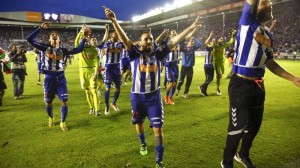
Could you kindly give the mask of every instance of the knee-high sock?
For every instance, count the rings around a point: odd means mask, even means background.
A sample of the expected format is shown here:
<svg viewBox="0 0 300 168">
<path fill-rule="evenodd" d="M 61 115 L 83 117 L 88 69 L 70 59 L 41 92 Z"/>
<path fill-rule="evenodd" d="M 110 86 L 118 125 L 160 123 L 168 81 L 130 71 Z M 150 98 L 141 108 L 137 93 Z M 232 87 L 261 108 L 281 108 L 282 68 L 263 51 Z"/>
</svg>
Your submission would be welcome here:
<svg viewBox="0 0 300 168">
<path fill-rule="evenodd" d="M 119 97 L 120 93 L 121 92 L 116 91 L 114 94 L 114 98 L 112 102 L 113 104 L 117 104 L 116 103 Z"/>
<path fill-rule="evenodd" d="M 97 90 L 96 89 L 92 89 L 90 90 L 93 102 L 93 107 L 95 111 L 99 111 L 99 101 L 97 93 Z"/>
<path fill-rule="evenodd" d="M 173 86 L 171 89 L 170 93 L 170 97 L 174 97 L 173 96 L 176 90 L 176 86 Z"/>
<path fill-rule="evenodd" d="M 140 143 L 142 144 L 146 144 L 146 140 L 145 133 L 140 133 L 142 134 L 138 134 L 139 140 L 140 138 Z"/>
<path fill-rule="evenodd" d="M 218 78 L 217 81 L 217 88 L 219 91 L 220 88 L 221 78 Z"/>
<path fill-rule="evenodd" d="M 51 105 L 52 106 L 47 106 L 46 104 L 46 111 L 49 117 L 52 118 L 53 118 L 53 106 Z"/>
<path fill-rule="evenodd" d="M 161 136 L 155 136 L 154 139 L 155 137 L 155 142 L 156 148 L 155 146 L 156 150 L 156 163 L 159 163 L 163 161 L 164 149 L 163 141 L 163 137 Z"/>
<path fill-rule="evenodd" d="M 90 108 L 93 108 L 93 103 L 92 94 L 90 90 L 85 90 L 86 98 Z"/>
<path fill-rule="evenodd" d="M 68 112 L 68 106 L 61 106 L 61 122 L 65 122 Z"/>
<path fill-rule="evenodd" d="M 170 94 L 170 90 L 166 90 L 166 94 L 164 95 L 169 96 Z"/>
<path fill-rule="evenodd" d="M 109 107 L 109 97 L 110 91 L 106 91 L 106 89 L 104 95 L 106 107 Z"/>
</svg>

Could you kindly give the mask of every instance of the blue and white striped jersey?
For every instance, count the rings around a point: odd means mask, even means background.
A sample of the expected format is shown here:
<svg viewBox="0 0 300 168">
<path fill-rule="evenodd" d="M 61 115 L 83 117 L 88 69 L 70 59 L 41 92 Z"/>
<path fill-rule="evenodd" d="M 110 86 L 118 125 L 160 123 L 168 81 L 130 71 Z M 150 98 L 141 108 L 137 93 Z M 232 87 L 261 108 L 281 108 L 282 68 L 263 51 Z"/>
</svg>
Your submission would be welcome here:
<svg viewBox="0 0 300 168">
<path fill-rule="evenodd" d="M 74 48 L 70 50 L 65 48 L 59 47 L 60 48 L 53 47 L 47 44 L 43 44 L 36 41 L 34 39 L 40 31 L 40 29 L 37 29 L 31 33 L 27 38 L 27 40 L 32 46 L 36 48 L 42 52 L 41 61 L 42 65 L 41 66 L 41 71 L 42 73 L 52 75 L 59 74 L 63 73 L 66 67 L 66 62 L 69 55 L 71 55 L 79 53 L 83 50 L 85 42 L 85 41 L 86 40 L 82 39 L 80 44 L 79 44 L 78 48 Z M 52 56 L 56 56 L 57 60 L 54 60 L 50 58 Z"/>
<path fill-rule="evenodd" d="M 213 64 L 213 54 L 212 56 L 213 47 L 207 46 L 206 45 L 205 51 L 204 66 L 212 66 Z"/>
<path fill-rule="evenodd" d="M 179 51 L 180 47 L 178 44 L 175 48 L 174 46 L 174 50 L 173 48 L 170 53 L 167 55 L 166 60 L 166 66 L 171 65 L 169 64 L 176 65 L 179 63 L 180 49 Z"/>
<path fill-rule="evenodd" d="M 160 48 L 155 47 L 154 51 L 149 55 L 147 55 L 139 50 L 137 46 L 132 46 L 132 47 L 129 51 L 129 55 L 131 63 L 131 69 L 133 76 L 132 90 L 131 91 L 132 95 L 132 99 L 137 99 L 141 101 L 150 101 L 156 98 L 159 93 L 160 83 L 160 61 L 164 59 L 170 51 L 170 49 L 166 46 L 158 47 Z M 156 92 L 157 94 L 153 94 L 155 95 L 149 97 L 150 94 Z"/>
<path fill-rule="evenodd" d="M 237 35 L 235 44 L 236 50 L 235 54 L 234 59 L 233 73 L 244 75 L 250 77 L 263 77 L 265 72 L 265 63 L 267 59 L 273 59 L 272 46 L 273 48 L 273 41 L 270 32 L 265 27 L 261 26 L 255 16 L 255 13 L 251 13 L 253 6 L 250 6 L 246 1 L 245 3 L 241 18 L 239 22 L 239 30 Z"/>
<path fill-rule="evenodd" d="M 123 43 L 121 42 L 116 42 L 114 43 L 110 40 L 109 40 L 103 45 L 103 49 L 106 49 L 106 53 L 103 57 L 104 62 L 105 66 L 109 65 L 110 64 L 119 64 L 120 62 L 121 57 L 123 53 L 123 51 L 125 47 Z"/>
<path fill-rule="evenodd" d="M 121 55 L 122 60 L 124 58 L 129 58 L 129 56 L 128 51 L 124 49 Z"/>
</svg>

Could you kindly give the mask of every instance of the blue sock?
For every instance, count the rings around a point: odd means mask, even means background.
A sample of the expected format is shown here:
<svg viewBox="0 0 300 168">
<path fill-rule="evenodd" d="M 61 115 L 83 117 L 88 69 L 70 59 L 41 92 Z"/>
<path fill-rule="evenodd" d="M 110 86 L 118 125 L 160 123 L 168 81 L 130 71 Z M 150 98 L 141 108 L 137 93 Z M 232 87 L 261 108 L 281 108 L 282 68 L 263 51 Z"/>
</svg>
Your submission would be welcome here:
<svg viewBox="0 0 300 168">
<path fill-rule="evenodd" d="M 166 90 L 166 96 L 169 96 L 170 92 L 171 91 Z"/>
<path fill-rule="evenodd" d="M 104 95 L 106 107 L 109 107 L 109 96 L 110 92 L 109 91 L 105 91 Z"/>
<path fill-rule="evenodd" d="M 49 117 L 52 118 L 53 118 L 53 106 L 47 106 L 46 104 L 46 111 Z"/>
<path fill-rule="evenodd" d="M 68 106 L 62 106 L 61 109 L 61 121 L 64 122 L 65 122 L 68 112 Z"/>
<path fill-rule="evenodd" d="M 120 92 L 115 91 L 117 92 L 114 93 L 114 98 L 112 102 L 114 104 L 116 104 L 117 99 L 119 98 Z"/>
<path fill-rule="evenodd" d="M 140 138 L 140 143 L 142 144 L 146 144 L 146 142 L 145 133 L 140 133 L 142 134 L 138 134 L 139 140 Z"/>
<path fill-rule="evenodd" d="M 173 96 L 176 90 L 176 86 L 174 86 L 173 88 L 172 86 L 170 93 L 170 97 L 174 97 Z"/>
<path fill-rule="evenodd" d="M 164 153 L 164 146 L 162 145 L 158 146 L 156 146 L 156 163 L 158 163 L 162 162 Z"/>
</svg>

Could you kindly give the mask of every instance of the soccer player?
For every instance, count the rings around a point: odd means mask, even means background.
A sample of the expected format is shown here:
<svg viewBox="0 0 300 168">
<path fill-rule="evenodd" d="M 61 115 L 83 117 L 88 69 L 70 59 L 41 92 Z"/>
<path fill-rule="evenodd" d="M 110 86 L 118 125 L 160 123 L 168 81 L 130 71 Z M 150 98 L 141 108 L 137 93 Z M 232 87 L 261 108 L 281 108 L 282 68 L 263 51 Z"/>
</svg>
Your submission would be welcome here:
<svg viewBox="0 0 300 168">
<path fill-rule="evenodd" d="M 187 99 L 189 98 L 188 94 L 189 90 L 193 77 L 193 67 L 195 64 L 195 51 L 200 48 L 202 44 L 197 38 L 193 37 L 197 30 L 198 30 L 198 26 L 194 31 L 190 33 L 180 45 L 180 51 L 182 54 L 182 64 L 181 68 L 179 81 L 177 87 L 177 89 L 175 95 L 178 96 L 180 90 L 182 85 L 184 82 L 185 77 L 187 78 L 184 92 L 182 96 L 183 98 Z"/>
<path fill-rule="evenodd" d="M 98 53 L 99 60 L 98 65 L 99 65 L 98 72 L 97 89 L 97 93 L 99 104 L 101 103 L 101 93 L 100 89 L 104 82 L 104 75 L 103 58 L 103 53 L 102 49 L 105 42 L 108 40 L 109 26 L 108 24 L 105 24 L 105 33 L 99 45 L 97 39 L 95 37 L 91 38 L 91 45 L 95 47 Z"/>
<path fill-rule="evenodd" d="M 273 18 L 272 13 L 272 2 L 269 0 L 246 0 L 239 23 L 239 28 L 235 44 L 236 50 L 234 58 L 233 73 L 228 88 L 230 105 L 229 110 L 229 120 L 228 133 L 221 166 L 224 168 L 233 168 L 233 158 L 238 162 L 249 168 L 253 168 L 255 167 L 250 157 L 250 150 L 253 142 L 261 126 L 264 108 L 265 92 L 263 78 L 266 66 L 272 73 L 292 82 L 297 86 L 300 87 L 300 78 L 293 75 L 282 68 L 273 58 L 273 40 L 270 35 L 270 32 L 264 26 L 265 23 Z M 242 140 L 239 152 L 237 150 L 241 139 Z"/>
<path fill-rule="evenodd" d="M 168 36 L 169 34 L 169 29 L 164 29 L 162 33 L 157 37 L 155 41 L 156 41 L 156 43 L 158 46 L 168 42 L 169 38 Z M 163 88 L 166 89 L 167 87 L 167 82 L 168 84 L 167 78 L 165 66 L 167 57 L 162 60 L 160 62 L 161 76 L 163 72 L 164 74 Z"/>
<path fill-rule="evenodd" d="M 172 48 L 170 53 L 167 55 L 165 65 L 165 77 L 168 83 L 166 87 L 165 102 L 165 104 L 172 105 L 174 105 L 175 104 L 172 97 L 173 97 L 174 94 L 176 89 L 176 86 L 179 74 L 179 70 L 178 66 L 180 53 L 179 55 L 179 45 L 178 45 L 173 48 Z M 177 34 L 178 33 L 174 30 L 164 30 L 163 34 L 166 34 L 167 38 L 165 41 L 165 43 L 166 43 L 171 40 L 172 40 L 173 36 L 174 38 Z M 159 36 L 156 41 L 159 43 L 164 43 L 159 41 L 161 36 Z"/>
<path fill-rule="evenodd" d="M 205 42 L 206 48 L 205 46 L 205 51 L 204 68 L 205 76 L 206 78 L 204 83 L 200 86 L 198 86 L 198 88 L 203 96 L 208 96 L 207 92 L 207 88 L 209 84 L 213 81 L 214 75 L 213 55 L 213 46 L 215 42 L 215 39 L 213 39 L 214 32 L 212 30 L 208 38 Z"/>
<path fill-rule="evenodd" d="M 44 21 L 39 28 L 35 30 L 27 37 L 27 41 L 34 47 L 42 51 L 42 63 L 41 70 L 44 75 L 44 100 L 46 104 L 46 111 L 49 117 L 48 123 L 49 127 L 54 127 L 53 108 L 52 103 L 56 93 L 61 102 L 61 116 L 60 127 L 62 131 L 67 131 L 68 129 L 65 122 L 68 112 L 68 103 L 67 105 L 68 97 L 67 82 L 64 73 L 66 67 L 66 63 L 68 56 L 72 54 L 76 54 L 82 51 L 85 44 L 86 39 L 89 33 L 88 31 L 84 33 L 83 38 L 79 44 L 78 48 L 68 49 L 60 47 L 60 40 L 59 35 L 55 32 L 51 32 L 49 40 L 49 44 L 43 44 L 36 41 L 35 38 L 42 30 L 49 29 L 50 23 Z"/>
<path fill-rule="evenodd" d="M 111 102 L 111 106 L 116 112 L 120 111 L 116 103 L 119 97 L 122 82 L 122 78 L 120 68 L 120 60 L 123 53 L 124 48 L 125 48 L 123 43 L 119 41 L 118 34 L 114 31 L 110 33 L 109 34 L 110 39 L 104 44 L 102 50 L 104 54 L 103 56 L 104 58 L 105 69 L 104 82 L 106 86 L 105 92 L 104 95 L 106 107 L 105 108 L 105 115 L 109 115 L 110 114 L 110 110 L 109 101 L 110 91 L 112 83 L 114 83 L 115 89 L 114 97 L 112 103 Z"/>
<path fill-rule="evenodd" d="M 127 50 L 123 50 L 122 56 L 121 57 L 121 61 L 120 65 L 122 78 L 124 79 L 124 84 L 127 85 L 127 83 L 130 79 L 132 74 L 131 73 L 130 59 L 128 53 L 128 51 Z M 124 74 L 124 78 L 123 76 Z"/>
<path fill-rule="evenodd" d="M 141 33 L 140 38 L 139 47 L 135 46 L 132 41 L 126 34 L 119 24 L 117 20 L 114 12 L 107 8 L 105 8 L 105 12 L 108 19 L 110 19 L 115 30 L 129 52 L 133 77 L 133 82 L 131 92 L 132 118 L 132 123 L 136 125 L 136 130 L 141 143 L 140 152 L 143 156 L 147 154 L 147 148 L 144 129 L 144 121 L 147 115 L 150 120 L 150 125 L 153 129 L 156 149 L 156 168 L 162 168 L 164 167 L 162 163 L 164 151 L 163 138 L 163 130 L 162 128 L 164 119 L 163 112 L 163 106 L 161 102 L 160 85 L 160 61 L 166 57 L 168 53 L 170 53 L 172 48 L 176 46 L 182 39 L 195 29 L 201 26 L 198 16 L 195 22 L 181 33 L 176 36 L 164 46 L 157 47 L 154 43 L 153 35 L 147 31 Z"/>
<path fill-rule="evenodd" d="M 81 88 L 85 90 L 86 98 L 90 108 L 89 110 L 89 114 L 94 114 L 98 117 L 100 115 L 99 102 L 97 94 L 97 82 L 98 78 L 99 60 L 98 51 L 96 48 L 95 44 L 93 45 L 91 44 L 96 42 L 93 40 L 95 39 L 90 39 L 90 42 L 86 42 L 84 48 L 82 52 L 77 54 L 79 61 L 79 74 L 80 78 Z M 83 24 L 82 28 L 78 34 L 77 35 L 75 42 L 75 47 L 78 47 L 85 31 L 88 31 L 90 36 L 91 30 L 84 24 Z"/>
<path fill-rule="evenodd" d="M 222 95 L 221 91 L 220 90 L 220 82 L 224 73 L 224 64 L 225 60 L 224 55 L 225 48 L 226 48 L 234 43 L 236 31 L 237 30 L 233 30 L 232 32 L 232 36 L 230 40 L 228 42 L 224 43 L 223 42 L 223 37 L 217 37 L 216 39 L 216 43 L 213 47 L 214 52 L 213 57 L 214 55 L 214 67 L 216 72 L 217 80 L 217 95 Z"/>
</svg>

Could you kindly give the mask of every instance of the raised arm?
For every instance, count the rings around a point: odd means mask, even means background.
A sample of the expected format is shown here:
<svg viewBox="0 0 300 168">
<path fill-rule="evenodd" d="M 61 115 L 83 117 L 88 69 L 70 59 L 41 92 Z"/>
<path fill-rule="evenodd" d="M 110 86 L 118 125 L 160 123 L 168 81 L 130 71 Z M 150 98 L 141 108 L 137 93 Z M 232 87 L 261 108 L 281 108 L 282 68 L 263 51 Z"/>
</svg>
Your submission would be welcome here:
<svg viewBox="0 0 300 168">
<path fill-rule="evenodd" d="M 235 42 L 235 37 L 237 32 L 234 28 L 232 31 L 232 36 L 229 41 L 222 45 L 223 48 L 226 48 L 231 45 Z"/>
<path fill-rule="evenodd" d="M 111 20 L 112 24 L 114 28 L 114 29 L 118 35 L 118 36 L 120 39 L 124 44 L 127 50 L 131 50 L 130 49 L 133 43 L 131 39 L 128 38 L 128 37 L 117 21 L 115 13 L 108 8 L 107 8 L 103 6 L 103 7 L 105 11 L 105 13 L 108 19 Z"/>
<path fill-rule="evenodd" d="M 105 33 L 102 39 L 102 43 L 106 42 L 108 39 L 109 29 L 109 25 L 107 24 L 105 24 Z"/>
<path fill-rule="evenodd" d="M 273 32 L 275 27 L 277 26 L 277 20 L 273 20 L 271 25 L 269 29 L 270 32 Z"/>
<path fill-rule="evenodd" d="M 83 24 L 81 29 L 79 33 L 77 34 L 74 44 L 75 47 L 78 47 L 80 43 L 83 36 L 84 29 L 86 28 L 86 24 Z"/>
<path fill-rule="evenodd" d="M 185 39 L 189 39 L 194 36 L 194 35 L 198 29 L 200 27 L 196 27 L 195 29 L 194 27 L 194 30 L 188 34 L 185 38 Z"/>
<path fill-rule="evenodd" d="M 164 29 L 162 33 L 157 37 L 155 41 L 156 41 L 156 43 L 160 44 L 163 42 L 163 38 L 164 40 L 166 36 L 167 37 L 169 33 L 169 29 Z"/>
<path fill-rule="evenodd" d="M 66 51 L 68 55 L 76 54 L 82 52 L 82 50 L 83 50 L 86 40 L 87 42 L 90 37 L 91 31 L 90 29 L 85 27 L 83 30 L 83 34 L 81 39 L 79 40 L 81 40 L 78 46 L 76 46 L 72 49 Z"/>
<path fill-rule="evenodd" d="M 210 41 L 211 41 L 214 34 L 214 32 L 212 30 L 209 36 L 205 42 L 205 45 L 209 45 Z"/>
<path fill-rule="evenodd" d="M 197 31 L 194 29 L 196 29 L 202 26 L 199 19 L 199 16 L 198 16 L 194 23 L 191 25 L 189 27 L 179 34 L 171 39 L 168 43 L 168 47 L 171 48 L 173 48 L 175 46 L 181 41 L 188 35 L 194 31 Z"/>
<path fill-rule="evenodd" d="M 40 27 L 34 31 L 29 35 L 26 38 L 29 43 L 35 48 L 39 49 L 41 51 L 45 51 L 48 46 L 44 44 L 40 43 L 39 43 L 35 40 L 34 40 L 37 35 L 38 35 L 41 30 L 46 29 L 50 26 L 50 23 L 46 22 L 42 23 Z"/>
<path fill-rule="evenodd" d="M 268 59 L 266 63 L 267 68 L 273 73 L 283 78 L 292 82 L 297 86 L 300 87 L 300 78 L 295 76 L 292 74 L 288 72 L 284 69 L 272 59 Z"/>
<path fill-rule="evenodd" d="M 249 5 L 252 5 L 257 1 L 259 0 L 246 0 Z"/>
</svg>

